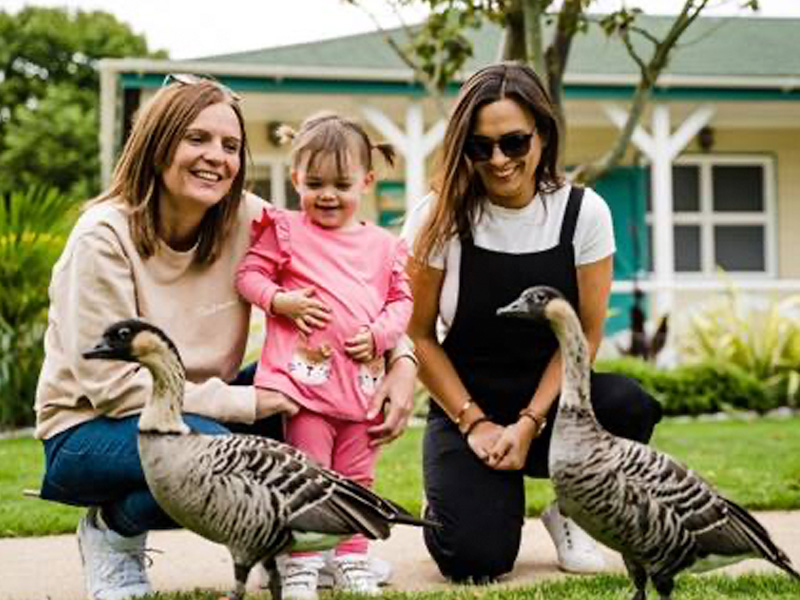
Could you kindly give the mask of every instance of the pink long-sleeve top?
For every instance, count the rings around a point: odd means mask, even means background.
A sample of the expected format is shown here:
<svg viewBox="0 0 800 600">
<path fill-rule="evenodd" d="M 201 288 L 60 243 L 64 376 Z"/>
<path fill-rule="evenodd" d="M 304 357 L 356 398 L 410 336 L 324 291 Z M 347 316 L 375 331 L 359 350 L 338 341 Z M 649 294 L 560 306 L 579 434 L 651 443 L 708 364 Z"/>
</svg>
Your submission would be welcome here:
<svg viewBox="0 0 800 600">
<path fill-rule="evenodd" d="M 355 228 L 344 230 L 323 228 L 313 223 L 305 213 L 268 208 L 252 226 L 251 247 L 239 266 L 236 285 L 243 298 L 270 314 L 266 341 L 263 347 L 255 381 L 257 387 L 280 391 L 311 411 L 353 421 L 364 421 L 373 394 L 385 372 L 385 351 L 391 350 L 405 331 L 412 309 L 412 296 L 405 266 L 407 251 L 405 244 L 386 230 L 368 223 L 361 223 Z M 289 318 L 269 313 L 275 292 L 314 287 L 317 297 L 331 308 L 331 319 L 327 326 L 305 337 Z M 376 359 L 367 363 L 354 362 L 344 351 L 344 342 L 366 325 L 373 335 Z"/>
</svg>

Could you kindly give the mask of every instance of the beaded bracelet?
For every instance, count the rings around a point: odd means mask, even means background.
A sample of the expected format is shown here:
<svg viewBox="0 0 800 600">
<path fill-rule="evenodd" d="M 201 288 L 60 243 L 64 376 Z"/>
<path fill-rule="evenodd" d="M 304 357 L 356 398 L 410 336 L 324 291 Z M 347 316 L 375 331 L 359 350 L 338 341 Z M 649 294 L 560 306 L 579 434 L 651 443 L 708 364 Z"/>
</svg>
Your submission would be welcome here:
<svg viewBox="0 0 800 600">
<path fill-rule="evenodd" d="M 545 428 L 547 424 L 547 420 L 546 417 L 538 415 L 530 408 L 526 408 L 521 410 L 519 414 L 519 418 L 527 417 L 532 420 L 536 427 L 535 436 L 538 437 Z"/>
<path fill-rule="evenodd" d="M 469 440 L 468 439 L 470 435 L 479 424 L 490 421 L 489 417 L 484 415 L 477 418 L 469 424 L 467 428 L 462 434 L 465 440 Z"/>
</svg>

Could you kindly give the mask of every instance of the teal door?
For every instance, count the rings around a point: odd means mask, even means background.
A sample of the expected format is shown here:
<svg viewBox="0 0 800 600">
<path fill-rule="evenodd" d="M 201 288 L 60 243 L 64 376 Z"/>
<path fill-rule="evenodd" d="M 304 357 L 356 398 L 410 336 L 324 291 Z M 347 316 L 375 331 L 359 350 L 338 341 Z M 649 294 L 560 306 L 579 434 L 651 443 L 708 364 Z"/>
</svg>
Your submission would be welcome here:
<svg viewBox="0 0 800 600">
<path fill-rule="evenodd" d="M 632 280 L 637 272 L 641 273 L 645 271 L 649 263 L 648 252 L 649 245 L 645 217 L 649 192 L 649 170 L 645 167 L 626 166 L 616 168 L 592 186 L 607 202 L 612 212 L 617 249 L 614 260 L 614 280 Z M 612 334 L 630 327 L 629 312 L 632 302 L 632 294 L 612 294 L 610 302 L 610 311 L 605 330 L 606 335 Z"/>
</svg>

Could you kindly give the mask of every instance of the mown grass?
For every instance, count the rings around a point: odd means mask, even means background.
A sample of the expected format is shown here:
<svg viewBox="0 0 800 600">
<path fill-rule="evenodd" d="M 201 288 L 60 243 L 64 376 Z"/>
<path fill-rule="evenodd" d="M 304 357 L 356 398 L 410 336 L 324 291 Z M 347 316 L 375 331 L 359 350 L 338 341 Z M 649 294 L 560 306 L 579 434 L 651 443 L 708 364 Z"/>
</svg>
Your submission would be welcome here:
<svg viewBox="0 0 800 600">
<path fill-rule="evenodd" d="M 549 600 L 558 599 L 581 600 L 627 600 L 633 595 L 633 588 L 627 578 L 621 575 L 600 575 L 591 577 L 569 577 L 557 580 L 542 581 L 526 587 L 509 587 L 501 585 L 482 587 L 455 587 L 451 590 L 421 593 L 385 592 L 382 598 L 389 600 L 472 600 L 479 598 L 486 600 Z M 786 600 L 800 598 L 800 584 L 784 575 L 764 575 L 760 574 L 732 577 L 719 575 L 691 576 L 679 576 L 673 596 L 674 600 Z M 204 591 L 163 593 L 150 596 L 154 600 L 219 600 L 220 591 Z M 334 592 L 320 596 L 332 600 L 355 600 L 363 597 Z M 248 595 L 248 600 L 267 600 L 270 594 L 266 593 Z M 656 598 L 655 592 L 651 590 L 649 598 Z"/>
<path fill-rule="evenodd" d="M 751 509 L 800 509 L 800 416 L 789 419 L 764 418 L 751 421 L 734 420 L 719 422 L 710 422 L 666 420 L 658 426 L 653 442 L 655 446 L 672 454 L 703 475 L 727 495 Z M 43 455 L 40 442 L 30 439 L 0 440 L 0 537 L 26 536 L 73 532 L 82 510 L 23 497 L 22 489 L 38 488 L 43 470 Z M 379 461 L 376 487 L 379 493 L 395 500 L 415 514 L 420 511 L 422 482 L 420 463 L 422 428 L 411 428 L 402 438 L 385 449 Z M 548 481 L 527 480 L 527 511 L 530 516 L 538 515 L 554 497 Z"/>
</svg>

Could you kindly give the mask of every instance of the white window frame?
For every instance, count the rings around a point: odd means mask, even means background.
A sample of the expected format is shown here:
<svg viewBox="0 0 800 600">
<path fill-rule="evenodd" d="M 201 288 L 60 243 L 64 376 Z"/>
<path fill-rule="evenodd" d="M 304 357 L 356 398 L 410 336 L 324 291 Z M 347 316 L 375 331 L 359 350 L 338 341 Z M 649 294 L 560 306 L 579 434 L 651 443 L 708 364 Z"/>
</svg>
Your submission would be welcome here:
<svg viewBox="0 0 800 600">
<path fill-rule="evenodd" d="M 673 226 L 694 225 L 700 227 L 700 271 L 676 271 L 676 275 L 683 279 L 702 279 L 718 274 L 714 252 L 714 225 L 760 225 L 764 227 L 764 271 L 726 271 L 727 274 L 737 278 L 764 279 L 777 277 L 776 201 L 775 194 L 775 162 L 773 157 L 761 155 L 684 155 L 674 161 L 673 166 L 699 166 L 699 210 L 695 212 L 673 212 Z M 763 212 L 713 212 L 712 166 L 760 166 L 763 170 Z M 646 222 L 652 232 L 652 211 L 647 211 Z"/>
<path fill-rule="evenodd" d="M 285 186 L 289 177 L 289 169 L 288 160 L 285 156 L 264 155 L 252 156 L 252 171 L 254 174 L 257 170 L 266 169 L 270 175 L 270 198 L 263 198 L 277 207 L 282 208 L 286 207 L 287 199 L 285 191 Z"/>
</svg>

